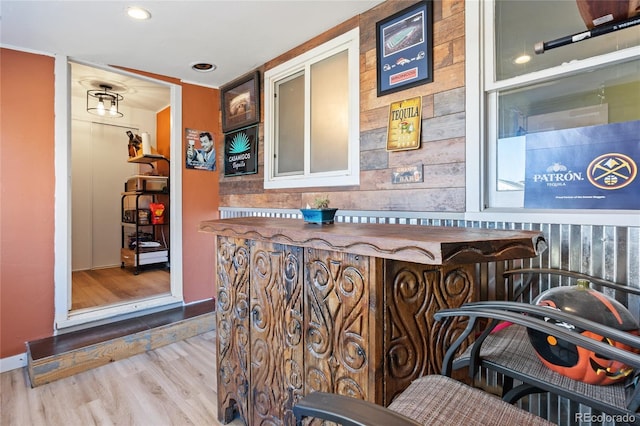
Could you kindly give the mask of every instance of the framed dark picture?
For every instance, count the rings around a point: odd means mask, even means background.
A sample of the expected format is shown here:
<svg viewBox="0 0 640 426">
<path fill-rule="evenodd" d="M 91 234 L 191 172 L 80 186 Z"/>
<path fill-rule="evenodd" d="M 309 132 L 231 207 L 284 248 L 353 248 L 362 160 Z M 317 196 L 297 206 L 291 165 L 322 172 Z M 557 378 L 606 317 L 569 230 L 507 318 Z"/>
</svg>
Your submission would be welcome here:
<svg viewBox="0 0 640 426">
<path fill-rule="evenodd" d="M 229 83 L 221 88 L 222 122 L 222 129 L 224 133 L 251 125 L 260 122 L 259 112 L 260 108 L 259 103 L 260 96 L 259 85 L 260 76 L 259 71 L 255 71 Z"/>
<path fill-rule="evenodd" d="M 248 127 L 231 132 L 224 135 L 224 176 L 236 176 L 257 173 L 258 130 L 258 125 Z"/>
<path fill-rule="evenodd" d="M 432 0 L 419 2 L 391 16 L 376 23 L 377 84 L 377 97 L 433 81 L 433 9 Z"/>
</svg>

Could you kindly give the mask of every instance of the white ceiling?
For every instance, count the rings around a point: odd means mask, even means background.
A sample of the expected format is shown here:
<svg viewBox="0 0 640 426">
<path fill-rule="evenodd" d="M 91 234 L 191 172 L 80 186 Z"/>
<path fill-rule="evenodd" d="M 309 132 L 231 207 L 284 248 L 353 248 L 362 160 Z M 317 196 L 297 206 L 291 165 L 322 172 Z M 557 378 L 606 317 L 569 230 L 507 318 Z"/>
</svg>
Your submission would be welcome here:
<svg viewBox="0 0 640 426">
<path fill-rule="evenodd" d="M 96 0 L 74 1 L 22 1 L 1 0 L 0 5 L 0 41 L 3 47 L 34 51 L 38 53 L 66 55 L 70 58 L 98 65 L 108 65 L 136 69 L 179 79 L 185 82 L 217 88 L 254 69 L 325 31 L 379 4 L 384 0 L 272 0 L 128 1 L 102 1 Z M 145 92 L 146 82 L 116 75 L 116 81 L 108 81 L 115 76 L 90 67 L 73 67 L 74 90 L 88 90 L 77 81 L 96 82 L 100 80 L 122 86 L 137 93 L 136 97 L 129 91 L 128 101 L 132 107 Z M 145 7 L 153 15 L 149 21 L 134 21 L 126 15 L 127 6 Z M 191 64 L 207 62 L 217 65 L 216 71 L 204 73 L 191 70 Z M 139 102 L 148 105 L 154 99 L 145 99 Z M 152 91 L 145 96 L 153 98 Z"/>
<path fill-rule="evenodd" d="M 176 78 L 186 82 L 216 88 L 225 84 L 331 28 L 380 4 L 384 0 L 265 0 L 133 1 L 108 0 L 60 1 L 0 0 L 0 42 L 3 47 L 11 47 L 49 54 L 59 54 L 97 66 L 111 65 L 139 70 Z M 505 33 L 518 35 L 498 40 L 502 54 L 500 68 L 507 76 L 544 69 L 550 66 L 591 56 L 601 48 L 603 53 L 611 50 L 610 46 L 637 45 L 640 30 L 636 27 L 537 55 L 533 54 L 533 47 L 536 42 L 586 30 L 574 1 L 553 2 L 554 12 L 542 20 L 525 18 L 542 14 L 539 1 L 520 0 L 499 3 Z M 85 97 L 86 90 L 97 87 L 99 83 L 107 83 L 119 88 L 129 106 L 157 111 L 168 104 L 167 88 L 125 74 L 105 72 L 98 67 L 74 65 L 72 69 L 72 94 Z M 126 8 L 133 5 L 146 7 L 153 16 L 149 21 L 135 21 L 126 16 Z M 214 72 L 204 73 L 191 70 L 191 64 L 210 61 L 218 66 Z M 525 51 L 535 57 L 525 67 L 513 64 L 512 59 Z M 529 21 L 545 23 L 544 27 L 529 25 Z M 603 83 L 599 81 L 589 83 L 595 87 Z M 513 74 L 515 67 L 523 68 Z"/>
</svg>

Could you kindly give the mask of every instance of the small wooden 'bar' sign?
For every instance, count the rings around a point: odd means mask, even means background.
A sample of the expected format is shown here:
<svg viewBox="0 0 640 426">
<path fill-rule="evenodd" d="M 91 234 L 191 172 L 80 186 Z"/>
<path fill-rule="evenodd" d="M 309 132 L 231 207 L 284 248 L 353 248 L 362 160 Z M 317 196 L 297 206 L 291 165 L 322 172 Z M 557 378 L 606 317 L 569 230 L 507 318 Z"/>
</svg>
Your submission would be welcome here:
<svg viewBox="0 0 640 426">
<path fill-rule="evenodd" d="M 392 175 L 392 184 L 410 183 L 423 182 L 423 164 L 418 164 L 420 165 L 410 166 L 398 167 L 393 170 Z"/>
</svg>

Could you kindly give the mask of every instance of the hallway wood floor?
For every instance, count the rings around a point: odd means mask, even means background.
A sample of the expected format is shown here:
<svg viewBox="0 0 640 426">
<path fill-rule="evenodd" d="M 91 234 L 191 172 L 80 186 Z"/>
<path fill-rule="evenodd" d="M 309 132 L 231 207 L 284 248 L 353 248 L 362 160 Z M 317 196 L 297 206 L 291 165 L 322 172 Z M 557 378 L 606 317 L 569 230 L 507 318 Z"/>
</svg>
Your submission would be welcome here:
<svg viewBox="0 0 640 426">
<path fill-rule="evenodd" d="M 124 268 L 117 267 L 101 269 L 78 271 L 72 272 L 72 310 L 88 308 L 107 305 L 161 295 L 170 293 L 170 271 L 163 269 L 151 269 L 142 271 L 138 275 L 134 275 L 131 268 Z"/>
<path fill-rule="evenodd" d="M 221 425 L 217 420 L 215 354 L 216 333 L 212 331 L 138 355 L 34 388 L 29 386 L 25 369 L 14 370 L 0 374 L 1 393 L 0 422 L 1 426 L 79 426 L 102 425 L 144 426 L 185 425 Z M 240 419 L 236 419 L 230 424 L 236 426 L 243 425 Z"/>
</svg>

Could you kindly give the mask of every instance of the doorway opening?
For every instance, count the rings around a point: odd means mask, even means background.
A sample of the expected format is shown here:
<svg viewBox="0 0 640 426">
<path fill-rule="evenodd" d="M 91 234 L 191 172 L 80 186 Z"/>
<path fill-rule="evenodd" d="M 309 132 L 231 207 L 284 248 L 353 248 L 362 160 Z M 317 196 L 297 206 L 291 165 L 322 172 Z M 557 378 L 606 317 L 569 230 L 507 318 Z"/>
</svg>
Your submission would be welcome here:
<svg viewBox="0 0 640 426">
<path fill-rule="evenodd" d="M 182 302 L 181 261 L 180 237 L 181 215 L 179 210 L 180 188 L 180 167 L 174 167 L 174 160 L 180 156 L 181 99 L 180 86 L 128 72 L 72 60 L 56 58 L 56 94 L 63 93 L 68 100 L 67 113 L 58 123 L 59 108 L 56 106 L 56 148 L 65 154 L 66 160 L 56 159 L 56 174 L 69 176 L 67 184 L 56 186 L 56 229 L 66 236 L 66 241 L 56 239 L 56 257 L 60 253 L 66 254 L 64 261 L 56 264 L 56 329 L 64 331 L 124 317 Z M 168 183 L 162 194 L 167 210 L 166 227 L 158 228 L 157 236 L 167 245 L 166 257 L 163 261 L 137 268 L 123 262 L 122 248 L 128 248 L 131 233 L 142 232 L 137 226 L 127 227 L 123 194 L 127 193 L 126 183 L 134 176 L 163 175 Z M 106 115 L 102 117 L 89 114 L 87 110 L 87 91 L 103 84 L 111 86 L 123 97 L 118 106 L 124 116 L 115 118 Z M 129 133 L 140 136 L 144 131 L 154 153 L 167 159 L 166 164 L 129 162 Z M 148 199 L 138 208 L 149 211 Z M 65 78 L 58 78 L 60 69 L 64 70 Z"/>
<path fill-rule="evenodd" d="M 71 156 L 72 170 L 72 249 L 71 312 L 123 303 L 170 294 L 170 272 L 168 259 L 162 258 L 162 262 L 152 264 L 140 274 L 137 268 L 126 267 L 121 258 L 130 252 L 128 239 L 136 232 L 136 226 L 123 218 L 124 208 L 134 208 L 131 202 L 132 196 L 122 197 L 126 192 L 125 183 L 133 176 L 141 176 L 145 173 L 159 173 L 156 167 L 128 162 L 127 143 L 127 132 L 140 135 L 140 129 L 113 123 L 104 123 L 83 120 L 80 114 L 74 114 L 72 120 Z M 164 226 L 140 225 L 139 232 L 156 237 L 163 242 L 163 247 L 169 246 L 169 238 L 165 234 L 169 221 Z M 149 211 L 149 197 L 143 196 L 140 207 L 145 214 Z M 152 198 L 161 198 L 164 203 L 170 199 L 167 195 L 160 193 Z M 73 72 L 72 65 L 72 81 L 77 81 Z"/>
</svg>

